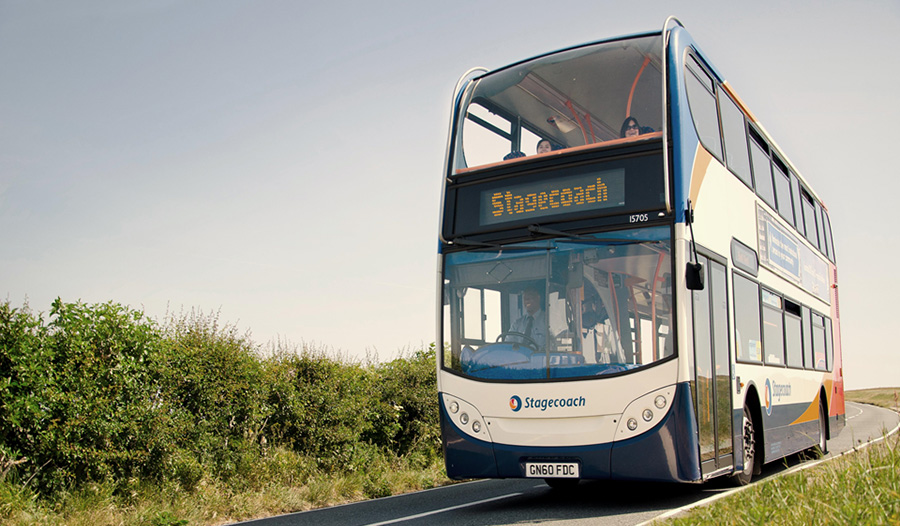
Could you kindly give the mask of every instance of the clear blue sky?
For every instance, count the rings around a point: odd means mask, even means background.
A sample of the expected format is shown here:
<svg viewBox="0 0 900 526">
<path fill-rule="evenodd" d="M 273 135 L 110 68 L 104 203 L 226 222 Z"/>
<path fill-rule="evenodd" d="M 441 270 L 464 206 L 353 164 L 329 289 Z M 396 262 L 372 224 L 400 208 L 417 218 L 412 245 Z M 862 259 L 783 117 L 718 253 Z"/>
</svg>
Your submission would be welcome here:
<svg viewBox="0 0 900 526">
<path fill-rule="evenodd" d="M 352 357 L 375 351 L 382 360 L 434 340 L 437 214 L 451 91 L 459 75 L 472 66 L 496 67 L 546 51 L 601 38 L 655 29 L 671 14 L 680 19 L 830 208 L 838 259 L 847 388 L 900 385 L 900 350 L 895 340 L 900 242 L 894 212 L 900 188 L 895 158 L 900 138 L 896 90 L 900 82 L 900 4 L 896 0 L 844 2 L 756 2 L 739 11 L 731 2 L 628 2 L 379 2 L 195 1 L 0 1 L 0 297 L 45 313 L 53 300 L 124 303 L 156 317 L 183 309 L 216 312 L 263 344 L 275 338 L 327 346 Z"/>
</svg>

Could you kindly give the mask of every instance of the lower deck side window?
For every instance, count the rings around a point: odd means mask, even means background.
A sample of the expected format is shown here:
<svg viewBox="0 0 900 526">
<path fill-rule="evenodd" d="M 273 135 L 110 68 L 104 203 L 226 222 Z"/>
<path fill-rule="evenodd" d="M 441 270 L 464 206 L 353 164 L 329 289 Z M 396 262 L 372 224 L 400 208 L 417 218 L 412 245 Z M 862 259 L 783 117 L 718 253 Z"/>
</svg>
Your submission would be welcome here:
<svg viewBox="0 0 900 526">
<path fill-rule="evenodd" d="M 733 281 L 736 340 L 737 346 L 737 359 L 741 361 L 761 362 L 763 354 L 762 344 L 760 334 L 760 312 L 759 289 L 758 284 L 735 272 Z"/>
</svg>

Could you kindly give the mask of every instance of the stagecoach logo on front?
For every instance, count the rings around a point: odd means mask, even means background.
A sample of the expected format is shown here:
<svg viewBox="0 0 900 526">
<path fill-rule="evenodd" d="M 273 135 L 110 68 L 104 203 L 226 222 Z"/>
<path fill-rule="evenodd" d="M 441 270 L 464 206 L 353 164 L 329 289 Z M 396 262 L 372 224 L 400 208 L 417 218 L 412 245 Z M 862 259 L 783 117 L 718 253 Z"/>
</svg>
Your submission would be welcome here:
<svg viewBox="0 0 900 526">
<path fill-rule="evenodd" d="M 771 417 L 772 407 L 772 392 L 770 380 L 766 378 L 764 397 L 764 401 L 767 415 Z"/>
<path fill-rule="evenodd" d="M 522 398 L 514 394 L 509 401 L 510 408 L 513 412 L 517 412 L 524 408 L 543 411 L 550 409 L 573 407 L 584 407 L 586 404 L 586 400 L 583 396 L 564 398 L 555 398 L 539 399 L 530 397 L 526 397 L 523 404 Z"/>
</svg>

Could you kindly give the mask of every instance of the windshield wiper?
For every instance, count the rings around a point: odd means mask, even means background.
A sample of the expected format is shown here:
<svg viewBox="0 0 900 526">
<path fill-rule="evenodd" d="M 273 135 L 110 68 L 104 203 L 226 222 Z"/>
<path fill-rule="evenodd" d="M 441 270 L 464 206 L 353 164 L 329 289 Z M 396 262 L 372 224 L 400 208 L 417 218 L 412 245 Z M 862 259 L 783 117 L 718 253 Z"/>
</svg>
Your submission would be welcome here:
<svg viewBox="0 0 900 526">
<path fill-rule="evenodd" d="M 584 236 L 545 227 L 535 224 L 528 226 L 528 231 L 534 234 L 541 234 L 557 236 L 566 237 L 574 239 L 591 239 Z"/>
<path fill-rule="evenodd" d="M 472 247 L 476 250 L 519 251 L 555 250 L 557 249 L 557 247 L 551 246 L 539 247 L 541 246 L 528 246 L 516 245 L 510 246 L 503 244 L 484 242 L 472 240 L 460 237 L 456 237 L 449 242 L 454 245 Z"/>
<path fill-rule="evenodd" d="M 489 243 L 466 239 L 464 238 L 458 237 L 451 240 L 450 241 L 451 244 L 474 247 L 489 248 L 497 249 L 499 250 L 503 248 L 501 245 L 494 243 Z"/>
</svg>

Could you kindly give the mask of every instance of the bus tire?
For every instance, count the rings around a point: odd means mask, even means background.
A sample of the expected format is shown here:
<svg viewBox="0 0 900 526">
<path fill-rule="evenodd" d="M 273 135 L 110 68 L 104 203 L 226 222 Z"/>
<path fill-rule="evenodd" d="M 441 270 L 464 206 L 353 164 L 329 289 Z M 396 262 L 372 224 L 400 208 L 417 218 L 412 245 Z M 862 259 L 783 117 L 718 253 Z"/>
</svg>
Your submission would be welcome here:
<svg viewBox="0 0 900 526">
<path fill-rule="evenodd" d="M 571 489 L 577 486 L 581 479 L 573 478 L 545 478 L 544 480 L 547 485 L 551 488 L 555 490 L 560 490 Z"/>
<path fill-rule="evenodd" d="M 732 475 L 733 482 L 738 485 L 747 485 L 751 482 L 758 454 L 757 448 L 756 431 L 752 414 L 749 407 L 745 404 L 743 408 L 742 429 L 741 435 L 742 439 L 743 459 L 743 470 Z"/>
<path fill-rule="evenodd" d="M 819 403 L 819 409 L 818 421 L 819 427 L 819 439 L 818 443 L 814 448 L 815 453 L 820 457 L 825 455 L 828 453 L 827 442 L 827 427 L 826 412 L 823 401 Z"/>
</svg>

